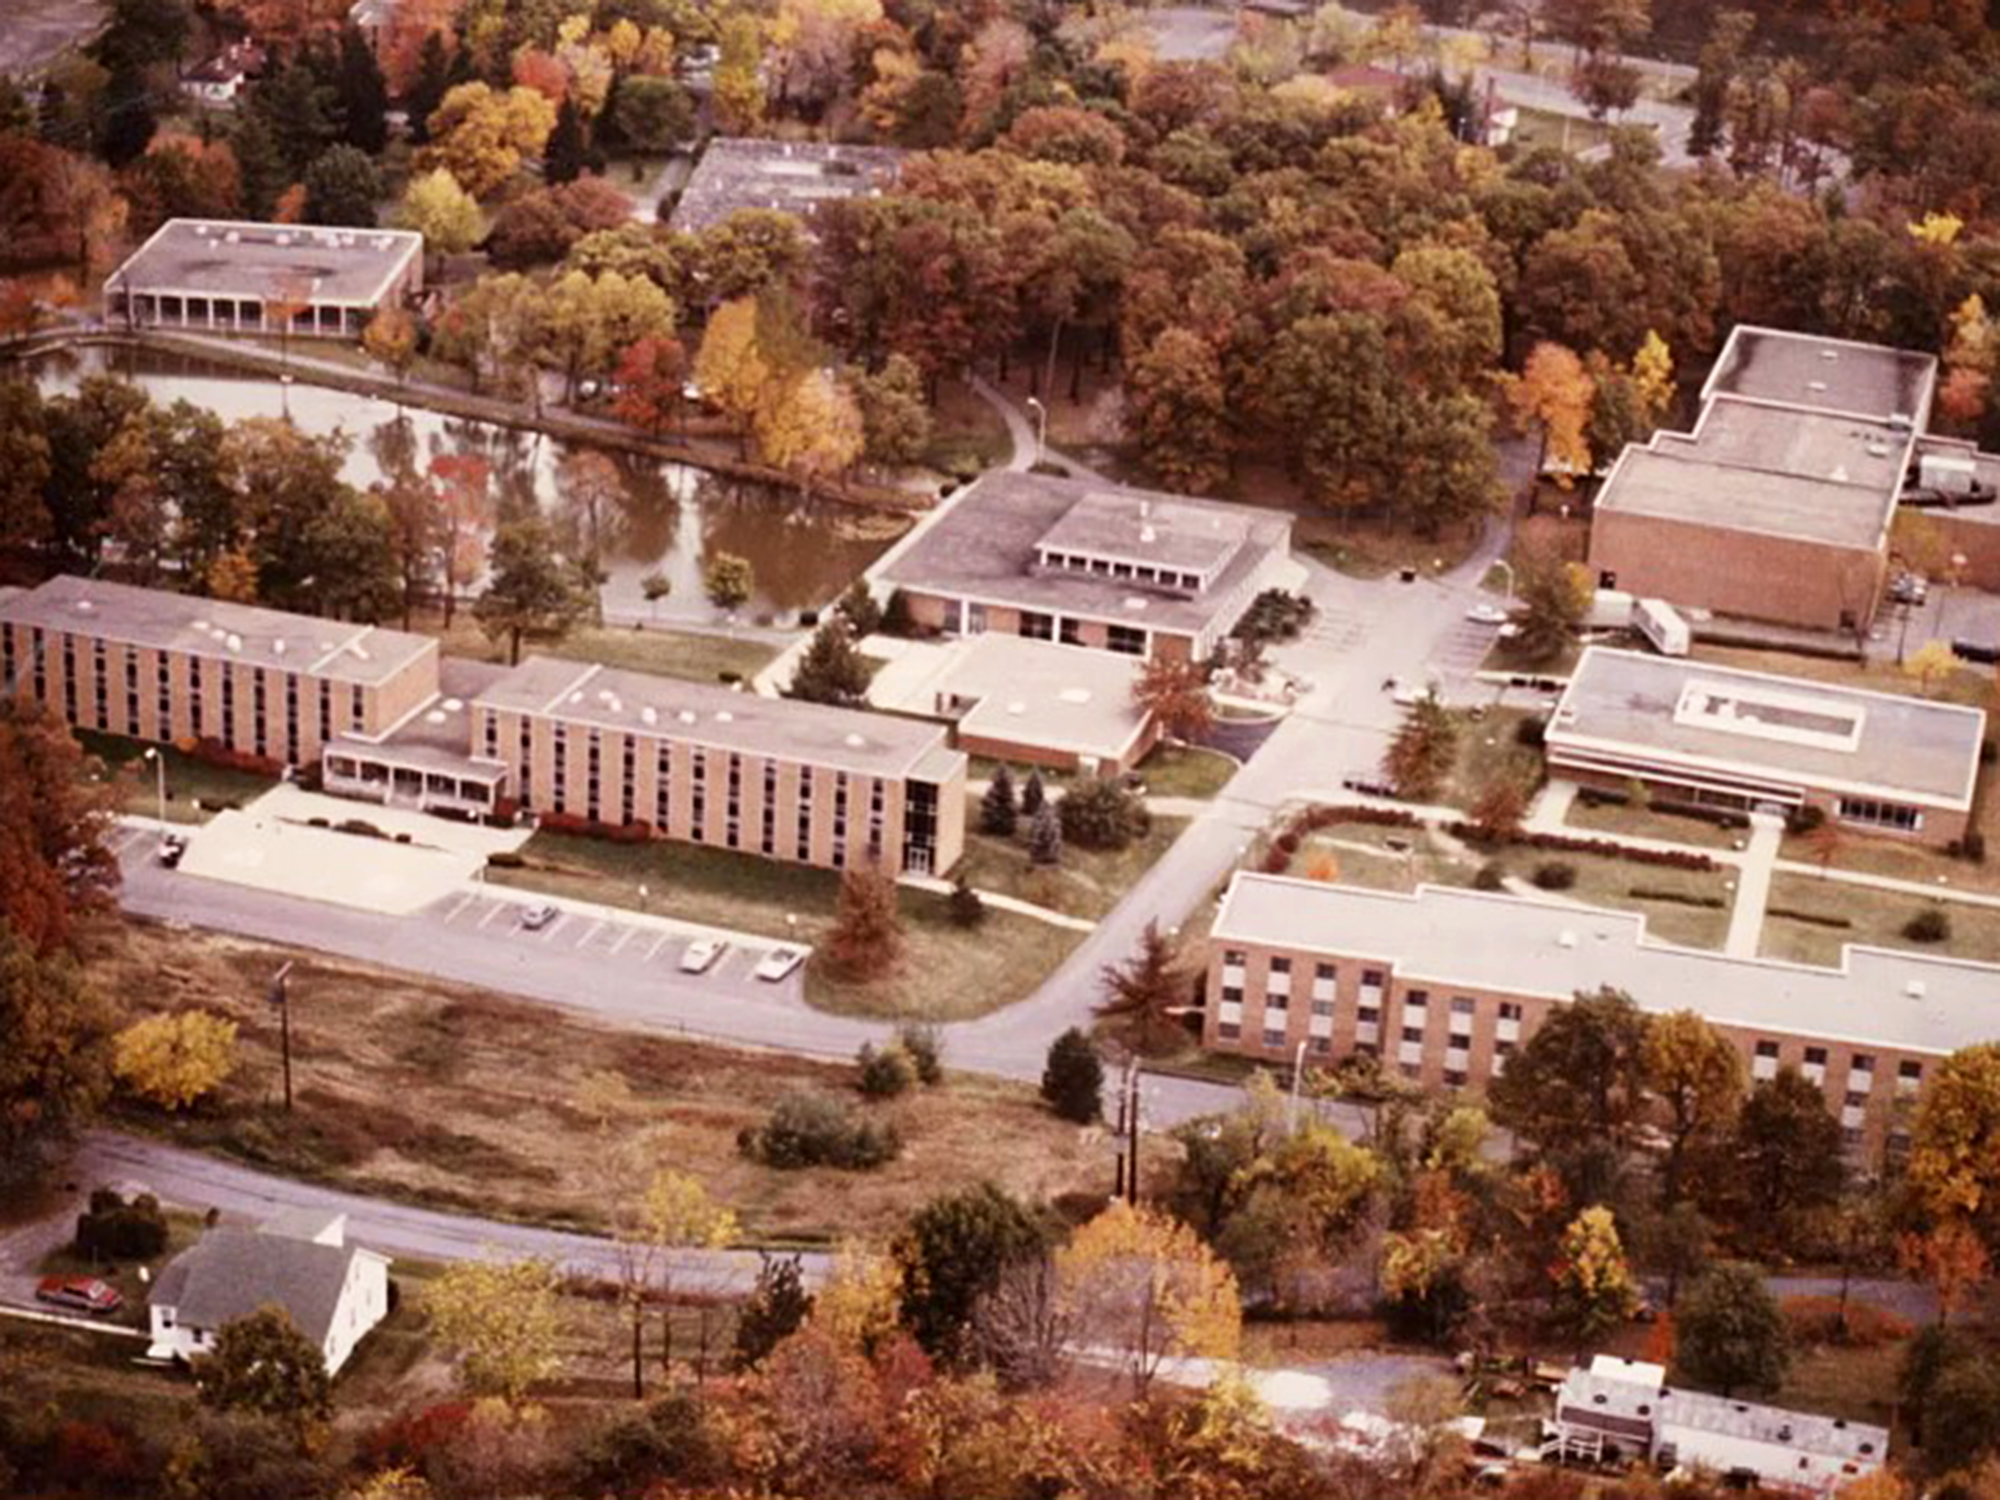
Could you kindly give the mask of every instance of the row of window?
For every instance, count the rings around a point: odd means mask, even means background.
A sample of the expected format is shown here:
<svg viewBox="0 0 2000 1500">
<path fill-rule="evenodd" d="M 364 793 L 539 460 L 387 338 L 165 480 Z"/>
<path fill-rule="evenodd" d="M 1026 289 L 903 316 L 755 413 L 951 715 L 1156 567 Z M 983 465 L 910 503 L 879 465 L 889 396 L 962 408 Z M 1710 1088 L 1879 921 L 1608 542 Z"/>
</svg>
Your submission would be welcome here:
<svg viewBox="0 0 2000 1500">
<path fill-rule="evenodd" d="M 1839 817 L 1845 821 L 1909 832 L 1919 831 L 1923 824 L 1923 815 L 1919 809 L 1911 806 L 1873 799 L 1843 797 L 1838 802 Z"/>
<path fill-rule="evenodd" d="M 1201 575 L 1193 572 L 1045 548 L 1040 550 L 1040 562 L 1044 567 L 1197 592 L 1204 586 Z"/>
</svg>

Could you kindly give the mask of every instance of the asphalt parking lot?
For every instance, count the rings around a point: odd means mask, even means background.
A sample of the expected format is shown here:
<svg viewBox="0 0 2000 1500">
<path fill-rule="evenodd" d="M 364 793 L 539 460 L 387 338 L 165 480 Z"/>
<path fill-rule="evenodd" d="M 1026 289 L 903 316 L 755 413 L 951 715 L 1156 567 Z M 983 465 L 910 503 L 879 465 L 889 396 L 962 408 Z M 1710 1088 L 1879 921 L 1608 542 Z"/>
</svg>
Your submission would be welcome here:
<svg viewBox="0 0 2000 1500">
<path fill-rule="evenodd" d="M 756 980 L 753 970 L 780 943 L 676 922 L 670 918 L 636 914 L 627 919 L 600 909 L 574 909 L 557 904 L 557 918 L 536 930 L 525 925 L 524 914 L 541 900 L 528 891 L 503 895 L 468 890 L 432 907 L 436 922 L 459 933 L 477 932 L 498 945 L 613 962 L 634 971 L 653 969 L 691 983 L 712 982 L 719 988 L 759 985 L 781 990 L 797 982 L 796 973 L 779 985 Z M 697 975 L 683 973 L 679 963 L 690 945 L 701 939 L 723 940 L 728 946 L 709 968 Z"/>
</svg>

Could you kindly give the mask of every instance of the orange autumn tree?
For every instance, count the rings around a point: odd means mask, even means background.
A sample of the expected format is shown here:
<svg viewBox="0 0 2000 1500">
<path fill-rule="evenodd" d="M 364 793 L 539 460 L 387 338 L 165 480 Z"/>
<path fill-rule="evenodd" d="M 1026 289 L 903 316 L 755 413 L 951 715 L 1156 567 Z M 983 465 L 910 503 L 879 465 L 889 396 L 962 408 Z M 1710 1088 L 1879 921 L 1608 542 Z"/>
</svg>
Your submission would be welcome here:
<svg viewBox="0 0 2000 1500">
<path fill-rule="evenodd" d="M 1587 435 L 1595 383 L 1576 354 L 1564 346 L 1549 342 L 1535 344 L 1521 373 L 1508 387 L 1510 402 L 1521 425 L 1538 427 L 1541 435 L 1537 472 L 1552 463 L 1558 466 L 1556 481 L 1564 489 L 1570 488 L 1576 475 L 1588 476 L 1593 465 Z"/>
<path fill-rule="evenodd" d="M 1081 1362 L 1112 1363 L 1142 1396 L 1167 1358 L 1235 1359 L 1241 1343 L 1241 1304 L 1235 1275 L 1186 1224 L 1152 1210 L 1118 1201 L 1082 1228 L 1056 1255 L 1057 1299 L 1069 1326 L 1072 1354 Z"/>
</svg>

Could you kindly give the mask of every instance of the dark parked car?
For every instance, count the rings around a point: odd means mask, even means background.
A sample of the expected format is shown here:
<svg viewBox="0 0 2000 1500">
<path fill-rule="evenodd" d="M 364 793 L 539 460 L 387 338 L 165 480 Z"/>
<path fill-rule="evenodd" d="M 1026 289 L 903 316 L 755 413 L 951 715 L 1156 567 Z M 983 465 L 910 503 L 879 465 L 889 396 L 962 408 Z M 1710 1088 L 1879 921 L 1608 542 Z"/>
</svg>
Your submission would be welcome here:
<svg viewBox="0 0 2000 1500">
<path fill-rule="evenodd" d="M 158 847 L 157 857 L 160 864 L 169 869 L 177 867 L 186 851 L 187 845 L 186 836 L 178 833 L 169 833 L 164 835 Z"/>
</svg>

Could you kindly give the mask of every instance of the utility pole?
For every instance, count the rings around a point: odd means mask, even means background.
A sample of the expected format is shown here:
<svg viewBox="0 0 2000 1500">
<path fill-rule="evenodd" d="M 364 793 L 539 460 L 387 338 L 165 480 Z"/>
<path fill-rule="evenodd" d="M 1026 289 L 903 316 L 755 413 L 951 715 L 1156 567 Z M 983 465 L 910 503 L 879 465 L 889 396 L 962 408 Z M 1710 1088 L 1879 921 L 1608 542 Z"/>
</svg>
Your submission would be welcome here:
<svg viewBox="0 0 2000 1500">
<path fill-rule="evenodd" d="M 1128 1136 L 1128 1119 L 1129 1093 L 1125 1080 L 1121 1079 L 1118 1094 L 1118 1119 L 1115 1139 L 1116 1145 L 1114 1199 L 1127 1197 L 1127 1170 L 1126 1143 Z"/>
<path fill-rule="evenodd" d="M 272 981 L 269 996 L 270 1001 L 279 1008 L 281 1019 L 281 1047 L 285 1111 L 289 1114 L 293 1108 L 293 1092 L 289 1012 L 288 977 L 294 965 L 288 960 L 277 972 Z"/>
<path fill-rule="evenodd" d="M 1125 1100 L 1120 1112 L 1126 1123 L 1125 1151 L 1127 1162 L 1125 1181 L 1127 1202 L 1136 1206 L 1139 1200 L 1140 1182 L 1140 1165 L 1139 1154 L 1140 1130 L 1139 1072 L 1137 1061 L 1128 1062 L 1124 1086 Z"/>
</svg>

